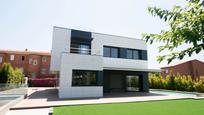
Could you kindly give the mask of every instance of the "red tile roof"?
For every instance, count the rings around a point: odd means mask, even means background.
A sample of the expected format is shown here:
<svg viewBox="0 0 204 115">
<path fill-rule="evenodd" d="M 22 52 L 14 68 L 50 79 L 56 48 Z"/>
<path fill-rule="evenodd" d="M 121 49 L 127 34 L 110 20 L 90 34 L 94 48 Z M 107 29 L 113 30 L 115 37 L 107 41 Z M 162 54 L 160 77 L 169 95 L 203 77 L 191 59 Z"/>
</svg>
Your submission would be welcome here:
<svg viewBox="0 0 204 115">
<path fill-rule="evenodd" d="M 43 55 L 50 56 L 50 52 L 46 52 L 34 51 L 25 51 L 11 50 L 0 50 L 0 53 L 13 54 L 20 54 L 33 55 Z"/>
</svg>

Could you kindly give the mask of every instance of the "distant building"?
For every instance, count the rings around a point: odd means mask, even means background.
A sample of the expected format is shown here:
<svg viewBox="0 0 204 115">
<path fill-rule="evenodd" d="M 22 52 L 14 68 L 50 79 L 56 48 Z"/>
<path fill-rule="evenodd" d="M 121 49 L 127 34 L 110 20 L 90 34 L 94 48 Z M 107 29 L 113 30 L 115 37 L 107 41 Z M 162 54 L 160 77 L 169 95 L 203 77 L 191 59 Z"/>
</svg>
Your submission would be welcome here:
<svg viewBox="0 0 204 115">
<path fill-rule="evenodd" d="M 186 62 L 171 66 L 163 67 L 160 69 L 162 70 L 161 74 L 164 78 L 165 77 L 171 73 L 174 74 L 180 73 L 178 74 L 182 75 L 189 75 L 193 78 L 192 79 L 196 80 L 196 79 L 201 77 L 199 76 L 204 76 L 204 62 L 200 61 L 195 59 L 195 60 L 188 61 Z"/>
<path fill-rule="evenodd" d="M 12 68 L 20 68 L 24 73 L 26 77 L 32 78 L 37 77 L 41 77 L 53 75 L 54 74 L 50 73 L 50 52 L 35 52 L 27 51 L 27 49 L 24 51 L 16 51 L 4 50 L 0 50 L 0 67 L 4 62 L 9 63 L 14 67 Z"/>
</svg>

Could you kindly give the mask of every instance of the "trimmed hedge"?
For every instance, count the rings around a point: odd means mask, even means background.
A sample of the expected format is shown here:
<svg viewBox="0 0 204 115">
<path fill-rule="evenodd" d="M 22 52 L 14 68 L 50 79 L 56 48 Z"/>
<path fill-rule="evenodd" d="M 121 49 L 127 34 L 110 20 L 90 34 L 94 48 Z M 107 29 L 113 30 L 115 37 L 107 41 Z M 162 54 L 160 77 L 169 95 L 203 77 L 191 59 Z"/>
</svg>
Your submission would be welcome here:
<svg viewBox="0 0 204 115">
<path fill-rule="evenodd" d="M 193 81 L 191 77 L 192 76 L 183 76 L 179 74 L 175 75 L 171 74 L 166 76 L 166 77 L 164 80 L 161 75 L 155 74 L 150 74 L 149 76 L 149 80 L 150 88 L 155 89 L 166 89 L 170 90 L 187 91 L 191 91 L 189 92 L 193 91 L 202 92 L 204 93 L 204 78 L 200 77 L 202 78 L 199 80 Z"/>
<path fill-rule="evenodd" d="M 57 83 L 58 79 L 56 78 L 31 78 L 29 79 L 28 80 L 29 86 L 34 87 L 53 87 L 57 86 Z"/>
</svg>

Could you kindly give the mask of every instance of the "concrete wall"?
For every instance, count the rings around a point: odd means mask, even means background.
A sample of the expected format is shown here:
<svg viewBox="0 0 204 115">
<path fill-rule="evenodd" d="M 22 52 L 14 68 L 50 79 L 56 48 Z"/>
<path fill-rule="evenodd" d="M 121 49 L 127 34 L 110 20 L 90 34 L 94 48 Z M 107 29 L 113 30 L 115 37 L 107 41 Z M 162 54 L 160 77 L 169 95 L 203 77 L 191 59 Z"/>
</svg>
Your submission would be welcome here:
<svg viewBox="0 0 204 115">
<path fill-rule="evenodd" d="M 101 55 L 103 55 L 103 46 L 109 46 L 118 47 L 134 49 L 147 50 L 147 46 L 145 42 L 145 41 L 137 39 L 124 37 L 118 36 L 109 35 L 94 33 L 92 33 L 92 39 L 93 37 L 92 46 L 92 54 Z M 103 67 L 123 68 L 136 69 L 146 69 L 148 68 L 148 64 L 147 60 L 139 60 L 127 59 L 115 58 L 103 57 Z"/>
<path fill-rule="evenodd" d="M 70 44 L 71 30 L 69 29 L 62 28 L 58 27 L 54 27 L 53 30 L 53 37 L 52 44 L 51 59 L 51 71 L 58 71 L 60 70 L 60 66 L 61 54 L 63 52 L 69 52 L 70 50 Z"/>
<path fill-rule="evenodd" d="M 103 95 L 103 87 L 101 86 L 96 86 L 78 87 L 72 87 L 72 71 L 73 69 L 82 70 L 94 70 L 101 71 L 103 70 L 102 63 L 102 57 L 100 56 L 84 55 L 67 53 L 63 53 L 62 56 L 61 60 L 60 75 L 60 80 L 59 87 L 60 85 L 59 92 L 59 97 L 62 98 L 69 98 L 88 97 L 102 97 Z"/>
</svg>

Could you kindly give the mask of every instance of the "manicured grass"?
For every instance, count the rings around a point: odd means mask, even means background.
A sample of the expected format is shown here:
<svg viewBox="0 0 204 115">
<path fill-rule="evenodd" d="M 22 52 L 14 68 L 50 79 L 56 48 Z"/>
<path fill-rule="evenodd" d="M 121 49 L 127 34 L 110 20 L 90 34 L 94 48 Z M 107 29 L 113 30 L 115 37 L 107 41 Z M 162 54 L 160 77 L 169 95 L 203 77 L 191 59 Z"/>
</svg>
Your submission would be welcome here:
<svg viewBox="0 0 204 115">
<path fill-rule="evenodd" d="M 204 100 L 194 100 L 188 99 L 190 100 L 178 100 L 160 101 L 148 102 L 128 103 L 106 104 L 90 105 L 69 106 L 57 107 L 54 108 L 54 115 L 204 115 Z"/>
</svg>

